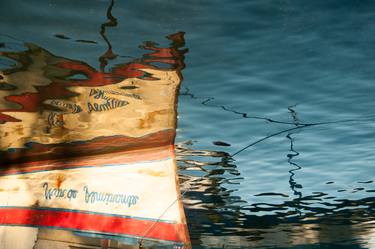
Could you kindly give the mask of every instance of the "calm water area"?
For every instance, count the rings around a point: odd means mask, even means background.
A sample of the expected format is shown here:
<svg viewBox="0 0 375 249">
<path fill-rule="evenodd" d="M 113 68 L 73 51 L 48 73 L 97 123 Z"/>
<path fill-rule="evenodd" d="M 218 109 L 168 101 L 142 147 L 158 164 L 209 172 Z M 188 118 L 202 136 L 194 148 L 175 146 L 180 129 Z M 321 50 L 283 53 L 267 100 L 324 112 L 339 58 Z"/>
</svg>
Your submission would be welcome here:
<svg viewBox="0 0 375 249">
<path fill-rule="evenodd" d="M 190 0 L 186 1 L 164 0 L 115 1 L 110 13 L 106 12 L 111 1 L 0 0 L 0 44 L 3 50 L 21 51 L 24 43 L 33 43 L 54 54 L 87 63 L 99 69 L 99 59 L 109 47 L 116 56 L 108 61 L 108 67 L 141 57 L 145 50 L 138 47 L 145 42 L 165 46 L 171 42 L 165 37 L 176 32 L 185 32 L 185 67 L 182 71 L 183 79 L 179 92 L 176 149 L 181 189 L 193 248 L 375 248 L 375 26 L 375 0 L 252 0 L 212 1 Z M 0 57 L 0 68 L 11 67 L 12 61 Z M 116 23 L 109 24 L 109 16 L 115 17 Z"/>
</svg>

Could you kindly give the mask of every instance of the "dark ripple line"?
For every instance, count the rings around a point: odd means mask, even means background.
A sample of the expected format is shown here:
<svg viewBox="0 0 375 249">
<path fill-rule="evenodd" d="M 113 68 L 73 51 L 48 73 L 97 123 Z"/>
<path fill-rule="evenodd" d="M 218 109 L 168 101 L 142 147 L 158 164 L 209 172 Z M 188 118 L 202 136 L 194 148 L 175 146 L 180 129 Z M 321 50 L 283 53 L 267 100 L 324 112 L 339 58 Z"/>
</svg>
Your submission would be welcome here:
<svg viewBox="0 0 375 249">
<path fill-rule="evenodd" d="M 198 99 L 203 99 L 203 102 L 202 100 L 201 104 L 206 106 L 219 108 L 225 111 L 233 113 L 237 115 L 241 115 L 244 118 L 252 119 L 263 120 L 267 121 L 271 123 L 275 123 L 284 124 L 293 125 L 293 123 L 276 120 L 269 118 L 265 117 L 253 116 L 249 116 L 248 113 L 238 111 L 230 109 L 223 105 L 219 105 L 209 104 L 207 104 L 216 98 L 212 97 L 199 97 L 192 93 L 191 93 L 189 88 L 185 86 L 186 92 L 182 93 L 180 93 L 180 95 L 185 96 L 189 96 L 193 99 L 200 100 Z"/>
<path fill-rule="evenodd" d="M 366 184 L 371 183 L 373 183 L 373 180 L 368 180 L 370 181 L 358 181 L 358 183 Z"/>
<path fill-rule="evenodd" d="M 285 197 L 289 197 L 289 195 L 281 193 L 271 192 L 266 192 L 264 193 L 256 194 L 253 196 L 278 196 Z"/>
</svg>

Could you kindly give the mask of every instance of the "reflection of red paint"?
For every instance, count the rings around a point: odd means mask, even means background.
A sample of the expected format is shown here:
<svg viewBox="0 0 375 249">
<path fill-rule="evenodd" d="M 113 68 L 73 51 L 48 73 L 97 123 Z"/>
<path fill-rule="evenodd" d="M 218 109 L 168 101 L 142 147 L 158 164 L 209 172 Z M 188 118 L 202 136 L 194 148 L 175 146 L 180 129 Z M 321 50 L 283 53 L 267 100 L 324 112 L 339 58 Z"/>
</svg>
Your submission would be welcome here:
<svg viewBox="0 0 375 249">
<path fill-rule="evenodd" d="M 14 207 L 12 208 L 0 208 L 0 223 L 10 225 L 25 225 L 45 227 L 56 227 L 76 231 L 88 231 L 98 233 L 105 233 L 129 236 L 133 236 L 136 238 L 144 237 L 146 231 L 151 227 L 146 237 L 156 240 L 167 241 L 181 243 L 188 243 L 189 239 L 186 230 L 186 225 L 179 223 L 173 223 L 128 217 L 106 215 L 101 213 L 96 213 L 70 212 L 66 210 L 50 209 L 25 208 L 21 207 Z"/>
<path fill-rule="evenodd" d="M 67 90 L 66 87 L 75 86 L 103 86 L 118 83 L 127 78 L 139 78 L 154 79 L 149 77 L 141 70 L 148 68 L 166 70 L 168 69 L 158 68 L 151 64 L 156 62 L 169 64 L 171 69 L 176 70 L 180 75 L 180 70 L 184 67 L 183 60 L 183 55 L 187 50 L 178 50 L 184 43 L 184 33 L 180 32 L 167 37 L 172 43 L 171 47 L 165 48 L 158 48 L 152 45 L 142 47 L 148 50 L 154 51 L 144 55 L 140 62 L 135 62 L 118 65 L 111 69 L 109 73 L 100 72 L 95 69 L 86 63 L 79 61 L 64 59 L 65 62 L 60 62 L 53 65 L 53 70 L 64 72 L 68 71 L 68 74 L 61 78 L 57 78 L 50 84 L 46 86 L 40 86 L 36 87 L 37 93 L 26 92 L 19 95 L 11 95 L 4 98 L 6 101 L 19 104 L 22 108 L 6 109 L 0 110 L 0 123 L 20 121 L 2 113 L 5 112 L 37 112 L 43 108 L 43 102 L 48 99 L 58 99 L 67 98 L 75 94 Z M 77 74 L 85 75 L 88 79 L 80 80 L 70 80 L 67 78 Z M 48 75 L 47 71 L 44 75 Z"/>
<path fill-rule="evenodd" d="M 30 93 L 26 92 L 21 95 L 12 95 L 4 97 L 5 100 L 10 102 L 17 103 L 23 107 L 19 109 L 6 109 L 0 110 L 0 118 L 0 122 L 14 122 L 19 120 L 13 118 L 7 115 L 1 113 L 2 112 L 36 112 L 41 107 L 43 102 L 47 99 L 57 99 L 63 97 L 67 97 L 72 96 L 76 93 L 69 92 L 65 87 L 60 84 L 56 83 L 51 83 L 50 85 L 41 87 L 36 87 L 38 91 L 37 93 Z"/>
<path fill-rule="evenodd" d="M 0 124 L 7 122 L 16 122 L 21 120 L 18 120 L 10 116 L 0 113 Z"/>
</svg>

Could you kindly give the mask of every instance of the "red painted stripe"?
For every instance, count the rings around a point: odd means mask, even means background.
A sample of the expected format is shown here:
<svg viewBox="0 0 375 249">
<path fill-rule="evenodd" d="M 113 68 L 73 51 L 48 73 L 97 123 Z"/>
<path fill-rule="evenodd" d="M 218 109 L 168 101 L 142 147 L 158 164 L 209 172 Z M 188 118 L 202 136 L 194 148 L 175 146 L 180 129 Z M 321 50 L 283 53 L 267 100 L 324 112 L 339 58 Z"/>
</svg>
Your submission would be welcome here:
<svg viewBox="0 0 375 249">
<path fill-rule="evenodd" d="M 173 241 L 181 243 L 187 243 L 188 239 L 186 236 L 186 224 L 173 224 L 162 222 L 158 222 L 154 225 L 155 221 L 141 220 L 112 216 L 74 212 L 55 210 L 44 210 L 21 208 L 0 208 L 0 224 L 9 225 L 25 225 L 41 227 L 52 227 L 100 233 L 135 236 L 140 237 L 144 236 L 146 231 L 151 227 L 148 234 L 144 237 L 147 238 L 168 241 Z"/>
</svg>

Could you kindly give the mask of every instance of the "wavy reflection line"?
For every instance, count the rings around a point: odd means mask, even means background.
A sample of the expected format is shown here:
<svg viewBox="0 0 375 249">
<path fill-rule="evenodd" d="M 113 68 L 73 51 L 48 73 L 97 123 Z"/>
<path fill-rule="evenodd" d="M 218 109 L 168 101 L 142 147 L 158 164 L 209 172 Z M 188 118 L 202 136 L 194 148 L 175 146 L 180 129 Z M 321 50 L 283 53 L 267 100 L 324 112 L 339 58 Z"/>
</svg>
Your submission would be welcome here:
<svg viewBox="0 0 375 249">
<path fill-rule="evenodd" d="M 241 115 L 243 118 L 252 119 L 264 120 L 269 122 L 271 123 L 275 123 L 292 125 L 294 123 L 276 120 L 269 118 L 265 117 L 253 116 L 248 115 L 248 113 L 238 111 L 230 109 L 223 105 L 219 105 L 209 104 L 207 104 L 215 99 L 214 97 L 199 97 L 192 93 L 191 93 L 189 88 L 185 86 L 184 85 L 185 91 L 185 92 L 178 94 L 181 96 L 190 96 L 191 98 L 197 100 L 202 99 L 204 100 L 200 103 L 203 105 L 210 107 L 214 107 L 219 108 L 225 111 L 233 113 L 237 115 Z"/>
<path fill-rule="evenodd" d="M 250 116 L 248 113 L 235 110 L 229 108 L 223 105 L 219 105 L 209 104 L 208 103 L 213 101 L 216 97 L 197 96 L 193 93 L 192 93 L 188 87 L 184 86 L 185 90 L 186 91 L 179 94 L 181 96 L 188 96 L 192 99 L 197 100 L 203 100 L 200 104 L 210 107 L 214 107 L 219 108 L 225 111 L 230 112 L 237 115 L 241 115 L 243 118 L 252 119 L 264 120 L 271 123 L 274 123 L 290 125 L 296 125 L 296 123 L 295 122 L 291 122 L 276 120 L 268 117 L 254 116 Z M 338 120 L 330 121 L 317 122 L 305 123 L 298 121 L 298 126 L 309 126 L 318 125 L 333 124 L 351 122 L 356 122 L 371 121 L 375 119 L 375 114 L 371 114 L 371 115 L 364 116 L 360 118 L 355 118 Z M 289 106 L 288 109 L 289 111 Z"/>
<path fill-rule="evenodd" d="M 266 117 L 253 116 L 249 116 L 248 113 L 230 109 L 223 105 L 219 105 L 207 104 L 216 98 L 212 97 L 205 97 L 197 96 L 193 93 L 191 93 L 188 87 L 184 86 L 185 92 L 178 94 L 181 96 L 188 96 L 193 99 L 198 100 L 204 100 L 200 103 L 206 106 L 219 108 L 225 111 L 233 113 L 237 115 L 241 115 L 243 118 L 263 120 L 273 123 L 292 125 L 297 126 L 292 128 L 291 128 L 280 131 L 267 136 L 248 145 L 237 151 L 231 155 L 233 157 L 247 149 L 263 141 L 278 135 L 288 132 L 301 129 L 307 127 L 320 125 L 337 124 L 341 123 L 358 122 L 373 121 L 375 118 L 375 114 L 364 116 L 361 118 L 353 119 L 345 119 L 339 120 L 318 122 L 306 123 L 302 123 L 298 120 L 294 120 L 293 122 L 289 122 L 281 121 Z M 294 106 L 291 106 L 287 109 L 292 112 L 292 117 L 295 113 L 289 109 Z"/>
<path fill-rule="evenodd" d="M 290 141 L 290 150 L 288 151 L 293 152 L 287 154 L 288 159 L 288 163 L 294 167 L 296 168 L 289 170 L 290 176 L 289 183 L 294 195 L 298 196 L 298 200 L 299 199 L 302 197 L 302 193 L 296 189 L 302 189 L 302 185 L 297 183 L 294 178 L 295 174 L 294 172 L 302 169 L 303 168 L 293 161 L 294 157 L 300 156 L 299 155 L 300 153 L 294 149 L 294 139 L 292 136 L 293 133 L 288 133 L 288 135 L 286 136 Z"/>
<path fill-rule="evenodd" d="M 288 171 L 290 175 L 289 182 L 290 187 L 293 192 L 294 195 L 298 197 L 294 201 L 296 202 L 296 206 L 295 210 L 301 217 L 302 213 L 300 210 L 300 203 L 302 196 L 302 192 L 297 190 L 298 189 L 303 189 L 302 185 L 297 183 L 294 177 L 295 177 L 295 172 L 302 169 L 303 168 L 293 161 L 293 158 L 298 157 L 300 153 L 294 149 L 294 138 L 291 136 L 295 133 L 293 132 L 289 132 L 286 137 L 290 142 L 290 146 L 289 151 L 292 152 L 287 154 L 288 162 L 290 165 L 294 167 L 294 168 Z M 296 104 L 292 106 L 287 107 L 292 117 L 294 125 L 298 127 L 300 123 L 297 113 L 293 108 L 296 107 Z"/>
<path fill-rule="evenodd" d="M 111 0 L 109 6 L 107 10 L 107 19 L 109 20 L 101 25 L 100 34 L 104 40 L 107 44 L 107 49 L 106 51 L 103 55 L 99 57 L 100 67 L 101 72 L 104 72 L 109 60 L 114 60 L 117 56 L 117 55 L 113 53 L 111 44 L 105 33 L 106 33 L 106 28 L 109 27 L 113 27 L 117 26 L 117 19 L 112 15 L 112 11 L 114 4 L 114 0 Z"/>
<path fill-rule="evenodd" d="M 297 113 L 293 108 L 297 106 L 297 104 L 295 104 L 293 105 L 288 107 L 288 109 L 291 115 L 293 120 L 293 124 L 296 126 L 300 125 L 300 121 L 298 117 L 297 118 Z"/>
</svg>

